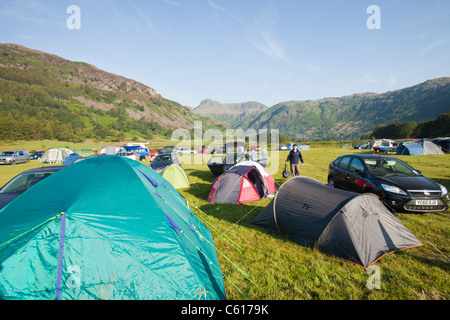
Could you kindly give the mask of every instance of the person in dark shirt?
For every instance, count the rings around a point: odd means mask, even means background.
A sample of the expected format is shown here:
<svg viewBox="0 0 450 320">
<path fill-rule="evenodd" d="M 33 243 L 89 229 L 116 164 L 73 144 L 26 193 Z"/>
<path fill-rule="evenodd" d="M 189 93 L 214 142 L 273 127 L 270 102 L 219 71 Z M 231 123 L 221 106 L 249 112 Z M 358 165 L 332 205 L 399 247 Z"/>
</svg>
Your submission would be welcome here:
<svg viewBox="0 0 450 320">
<path fill-rule="evenodd" d="M 294 144 L 292 150 L 290 151 L 286 160 L 286 165 L 289 161 L 290 162 L 290 166 L 292 177 L 298 176 L 300 172 L 300 168 L 299 163 L 300 161 L 304 167 L 304 161 L 301 153 L 297 148 L 297 144 Z"/>
</svg>

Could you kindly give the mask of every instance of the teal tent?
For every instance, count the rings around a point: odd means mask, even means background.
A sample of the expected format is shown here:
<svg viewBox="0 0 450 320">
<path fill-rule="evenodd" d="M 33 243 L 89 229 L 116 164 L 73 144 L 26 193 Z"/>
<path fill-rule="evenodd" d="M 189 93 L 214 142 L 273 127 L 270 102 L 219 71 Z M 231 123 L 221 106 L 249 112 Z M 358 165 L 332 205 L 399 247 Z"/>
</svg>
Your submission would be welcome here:
<svg viewBox="0 0 450 320">
<path fill-rule="evenodd" d="M 112 155 L 91 158 L 66 167 L 25 192 L 0 211 L 0 299 L 33 299 L 38 300 L 63 299 L 89 300 L 93 299 L 126 300 L 226 299 L 223 278 L 211 233 L 195 216 L 184 199 L 163 177 L 139 162 L 122 157 Z"/>
</svg>

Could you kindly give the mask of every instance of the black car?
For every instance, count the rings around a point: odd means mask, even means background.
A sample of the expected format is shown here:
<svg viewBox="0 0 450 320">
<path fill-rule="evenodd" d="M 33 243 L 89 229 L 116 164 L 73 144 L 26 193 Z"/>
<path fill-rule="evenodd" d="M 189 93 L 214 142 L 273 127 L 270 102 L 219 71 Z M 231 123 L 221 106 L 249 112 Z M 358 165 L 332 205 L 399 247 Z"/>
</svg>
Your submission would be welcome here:
<svg viewBox="0 0 450 320">
<path fill-rule="evenodd" d="M 30 159 L 35 160 L 40 159 L 45 152 L 46 151 L 40 150 L 39 150 L 35 152 L 30 155 Z"/>
<path fill-rule="evenodd" d="M 396 211 L 409 212 L 435 212 L 447 210 L 448 206 L 449 194 L 445 187 L 422 175 L 420 170 L 416 170 L 404 162 L 394 157 L 381 155 L 365 154 L 357 154 L 353 155 L 347 155 L 339 157 L 329 165 L 328 186 L 347 190 L 359 193 L 369 192 L 374 193 L 380 197 L 386 206 Z"/>
<path fill-rule="evenodd" d="M 367 142 L 362 142 L 364 143 L 360 143 L 354 146 L 354 149 L 368 149 L 370 148 L 370 144 Z"/>
<path fill-rule="evenodd" d="M 450 153 L 450 138 L 438 138 L 431 141 L 434 143 L 438 146 L 439 146 L 441 150 L 445 153 Z"/>
<path fill-rule="evenodd" d="M 207 163 L 208 166 L 213 175 L 220 175 L 232 168 L 237 163 L 250 160 L 249 155 L 244 153 L 232 153 L 225 156 L 214 156 L 209 159 Z M 254 161 L 261 164 L 260 161 Z M 265 162 L 264 166 L 267 164 Z"/>
<path fill-rule="evenodd" d="M 181 162 L 179 159 L 174 153 L 170 152 L 171 153 L 166 153 L 160 154 L 155 157 L 150 165 L 150 168 L 158 172 L 160 172 L 172 164 L 176 164 L 180 166 Z"/>
<path fill-rule="evenodd" d="M 23 172 L 18 175 L 11 180 L 0 189 L 0 210 L 24 192 L 40 181 L 54 173 L 64 168 L 64 166 L 50 166 L 48 167 L 44 167 L 32 169 Z"/>
</svg>

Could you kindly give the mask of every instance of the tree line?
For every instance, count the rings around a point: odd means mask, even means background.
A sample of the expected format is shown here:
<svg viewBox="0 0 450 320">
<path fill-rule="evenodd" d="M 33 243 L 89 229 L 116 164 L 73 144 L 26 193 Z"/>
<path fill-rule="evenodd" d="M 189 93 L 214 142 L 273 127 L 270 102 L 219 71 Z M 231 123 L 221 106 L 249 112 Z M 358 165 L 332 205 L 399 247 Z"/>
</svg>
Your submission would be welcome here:
<svg viewBox="0 0 450 320">
<path fill-rule="evenodd" d="M 389 124 L 383 124 L 377 125 L 372 133 L 366 134 L 361 137 L 362 140 L 373 139 L 380 139 L 384 138 L 391 139 L 401 139 L 416 138 L 420 139 L 427 138 L 431 138 L 446 137 L 450 136 L 450 112 L 441 114 L 434 120 L 419 122 L 411 121 L 403 122 L 396 122 Z"/>
</svg>

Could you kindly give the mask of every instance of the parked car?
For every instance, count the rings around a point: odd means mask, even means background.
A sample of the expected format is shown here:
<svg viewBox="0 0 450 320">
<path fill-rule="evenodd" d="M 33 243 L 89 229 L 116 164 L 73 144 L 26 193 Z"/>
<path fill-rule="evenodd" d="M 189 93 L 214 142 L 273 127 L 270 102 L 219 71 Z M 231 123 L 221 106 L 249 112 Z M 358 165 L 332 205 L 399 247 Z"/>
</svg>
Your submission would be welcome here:
<svg viewBox="0 0 450 320">
<path fill-rule="evenodd" d="M 138 160 L 138 155 L 134 154 L 136 153 L 130 152 L 120 152 L 116 154 L 116 155 L 127 158 L 134 160 Z"/>
<path fill-rule="evenodd" d="M 180 148 L 175 151 L 175 154 L 180 155 L 184 155 L 188 154 L 193 155 L 198 153 L 197 150 L 188 148 Z"/>
<path fill-rule="evenodd" d="M 158 152 L 155 150 L 149 149 L 150 162 L 151 161 L 158 155 Z"/>
<path fill-rule="evenodd" d="M 449 197 L 448 191 L 445 187 L 422 175 L 420 171 L 415 169 L 406 163 L 394 157 L 388 156 L 369 154 L 357 154 L 353 155 L 346 155 L 339 157 L 329 164 L 328 185 L 334 187 L 360 193 L 368 192 L 373 193 L 379 196 L 386 206 L 396 211 L 409 212 L 435 212 L 447 210 Z"/>
<path fill-rule="evenodd" d="M 0 210 L 17 197 L 24 192 L 40 181 L 54 173 L 66 167 L 63 166 L 50 166 L 48 167 L 44 167 L 32 169 L 23 172 L 18 175 L 12 179 L 7 183 L 0 189 Z"/>
<path fill-rule="evenodd" d="M 364 143 L 360 143 L 354 146 L 354 149 L 369 149 L 370 146 L 368 142 L 362 142 Z"/>
<path fill-rule="evenodd" d="M 450 138 L 437 138 L 439 139 L 434 139 L 432 142 L 439 146 L 441 150 L 445 153 L 450 153 Z"/>
<path fill-rule="evenodd" d="M 157 155 L 154 159 L 150 165 L 150 168 L 158 172 L 160 172 L 172 164 L 176 164 L 180 166 L 181 162 L 179 159 L 174 153 L 170 152 L 171 153 L 165 153 Z"/>
<path fill-rule="evenodd" d="M 214 156 L 209 159 L 207 163 L 208 166 L 213 175 L 220 175 L 227 171 L 237 163 L 245 161 L 249 161 L 250 159 L 248 154 L 240 153 L 232 153 L 225 156 L 220 155 Z M 264 165 L 258 161 L 257 162 Z"/>
<path fill-rule="evenodd" d="M 388 139 L 381 139 L 373 141 L 372 145 L 373 151 L 374 149 L 377 153 L 382 152 L 387 152 L 385 153 L 392 152 L 396 152 L 398 145 L 398 143 L 392 140 Z"/>
<path fill-rule="evenodd" d="M 168 153 L 176 152 L 178 148 L 175 146 L 166 146 L 160 149 L 158 149 L 158 152 L 159 154 Z"/>
<path fill-rule="evenodd" d="M 147 147 L 139 146 L 122 146 L 118 153 L 124 153 L 128 152 L 129 153 L 134 153 L 132 154 L 136 155 L 136 160 L 146 160 L 147 157 L 150 158 L 150 153 L 148 148 Z"/>
<path fill-rule="evenodd" d="M 5 164 L 14 165 L 18 163 L 26 163 L 30 161 L 30 156 L 28 151 L 26 150 L 11 150 L 7 151 L 4 151 L 0 153 L 0 164 Z"/>
<path fill-rule="evenodd" d="M 287 146 L 285 145 L 279 145 L 278 149 L 281 150 L 288 150 Z"/>
<path fill-rule="evenodd" d="M 40 150 L 38 150 L 34 152 L 30 155 L 30 159 L 32 160 L 35 160 L 40 159 L 45 152 L 46 151 Z"/>
</svg>

